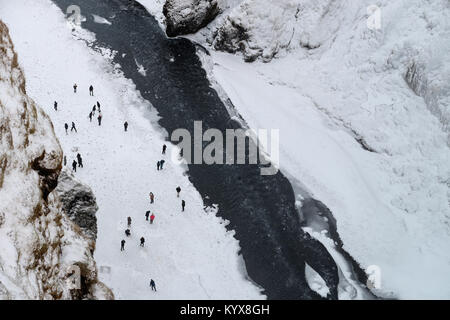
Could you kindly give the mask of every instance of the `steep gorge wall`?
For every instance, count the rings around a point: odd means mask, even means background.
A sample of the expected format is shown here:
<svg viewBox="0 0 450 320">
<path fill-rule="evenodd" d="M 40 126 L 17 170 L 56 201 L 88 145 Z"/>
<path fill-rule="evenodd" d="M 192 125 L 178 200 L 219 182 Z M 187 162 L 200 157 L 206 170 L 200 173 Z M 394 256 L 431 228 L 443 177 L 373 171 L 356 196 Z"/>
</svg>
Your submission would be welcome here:
<svg viewBox="0 0 450 320">
<path fill-rule="evenodd" d="M 54 133 L 53 126 L 47 115 L 27 96 L 24 75 L 18 64 L 18 60 L 6 25 L 0 21 L 0 248 L 0 299 L 113 299 L 112 292 L 98 280 L 96 264 L 93 258 L 95 243 L 83 234 L 80 228 L 71 221 L 63 212 L 63 205 L 53 190 L 57 186 L 62 164 L 62 150 Z M 68 282 L 72 275 L 80 271 L 79 286 L 73 286 Z"/>
</svg>

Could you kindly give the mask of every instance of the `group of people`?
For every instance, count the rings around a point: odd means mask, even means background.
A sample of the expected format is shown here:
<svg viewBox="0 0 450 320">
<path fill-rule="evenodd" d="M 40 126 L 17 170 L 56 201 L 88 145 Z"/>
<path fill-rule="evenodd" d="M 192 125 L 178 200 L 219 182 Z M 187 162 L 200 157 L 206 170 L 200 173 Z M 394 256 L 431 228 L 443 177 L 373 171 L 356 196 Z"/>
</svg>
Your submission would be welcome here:
<svg viewBox="0 0 450 320">
<path fill-rule="evenodd" d="M 80 153 L 77 153 L 77 157 L 76 155 L 77 160 L 73 160 L 72 165 L 72 169 L 75 173 L 77 169 L 77 165 L 79 168 L 83 168 L 83 161 L 81 156 Z"/>
<path fill-rule="evenodd" d="M 126 238 L 131 236 L 131 230 L 130 230 L 132 223 L 132 219 L 133 218 L 129 217 L 127 219 L 127 228 L 125 231 Z M 152 278 L 150 281 L 150 286 L 153 291 L 156 291 L 156 285 L 154 280 Z M 124 251 L 125 249 L 126 240 L 122 238 L 121 243 L 121 251 Z M 144 247 L 145 245 L 145 238 L 142 236 L 140 239 L 140 247 Z M 153 223 L 154 217 L 153 213 L 150 219 L 151 219 L 151 223 Z M 149 210 L 147 214 L 146 212 L 147 221 L 148 220 L 148 216 Z"/>
<path fill-rule="evenodd" d="M 98 113 L 97 117 L 98 125 L 101 126 L 102 121 L 102 117 L 101 106 L 98 100 L 90 112 L 88 118 L 89 116 L 90 123 L 97 112 Z M 77 152 L 76 158 L 72 163 L 72 169 L 75 173 L 78 168 L 83 168 L 83 160 L 81 154 Z M 128 227 L 125 231 L 125 235 L 130 238 L 131 234 L 131 225 L 132 221 L 131 217 L 127 217 L 127 227 Z M 146 211 L 146 220 L 150 220 L 150 224 L 152 224 L 156 216 L 152 213 L 150 216 L 150 211 Z M 154 280 L 150 278 L 150 286 L 152 291 L 156 291 L 156 285 Z M 70 132 L 76 131 L 74 132 L 77 133 L 76 123 L 72 121 L 70 129 Z M 89 92 L 90 96 L 94 96 L 94 89 L 91 84 L 89 87 Z M 145 246 L 145 238 L 141 236 L 140 241 L 140 246 L 143 247 Z M 125 245 L 126 241 L 123 239 L 121 242 L 121 251 L 125 251 Z M 64 124 L 66 135 L 69 133 L 69 123 Z M 126 120 L 124 123 L 124 131 L 127 132 L 129 123 Z M 54 100 L 54 104 L 53 106 L 55 111 L 58 111 L 58 102 Z M 73 86 L 74 93 L 77 93 L 78 84 L 77 86 L 76 82 Z M 154 201 L 154 197 L 151 192 L 151 203 L 155 202 Z M 64 165 L 68 164 L 67 163 L 67 159 L 64 155 Z M 166 146 L 164 144 L 164 148 L 163 155 L 165 152 Z M 161 169 L 164 162 L 162 160 Z M 158 163 L 158 171 L 160 165 Z"/>
<path fill-rule="evenodd" d="M 90 112 L 88 118 L 89 116 L 90 123 L 97 112 L 98 113 L 97 117 L 98 125 L 101 126 L 103 116 L 101 110 L 101 105 L 98 100 Z M 75 173 L 77 168 L 83 167 L 81 155 L 77 153 L 77 159 L 72 161 L 72 169 Z M 75 122 L 71 122 L 70 132 L 78 133 Z M 90 96 L 94 96 L 94 88 L 91 84 L 89 87 L 89 92 Z M 64 124 L 66 135 L 69 134 L 69 123 Z M 58 102 L 54 100 L 54 110 L 58 112 Z M 77 93 L 78 84 L 77 86 L 76 82 L 73 86 L 74 93 Z M 125 132 L 128 128 L 128 123 L 126 120 L 124 124 Z M 64 157 L 64 165 L 66 165 L 66 157 Z"/>
<path fill-rule="evenodd" d="M 154 224 L 155 214 L 148 210 L 145 213 L 145 217 L 146 221 L 150 221 L 150 224 Z M 127 228 L 125 231 L 125 236 L 130 238 L 131 234 L 131 229 L 130 231 L 132 221 L 131 217 L 127 217 Z M 150 191 L 149 196 L 150 204 L 155 204 L 155 195 Z M 165 160 L 161 160 L 157 162 L 157 170 L 162 170 Z M 153 279 L 150 280 L 150 286 L 152 290 L 156 291 L 156 285 Z M 122 238 L 121 243 L 121 251 L 125 251 L 125 246 L 126 240 Z M 175 190 L 177 194 L 177 198 L 179 198 L 181 191 L 181 186 L 177 186 Z M 141 236 L 140 241 L 140 246 L 144 248 L 145 242 L 145 238 Z M 181 201 L 182 212 L 184 212 L 186 204 L 185 200 Z M 162 154 L 165 155 L 166 153 L 167 147 L 164 143 L 162 150 Z M 128 124 L 129 123 L 125 122 L 124 127 L 125 131 L 127 131 Z"/>
<path fill-rule="evenodd" d="M 94 117 L 96 112 L 98 111 L 97 122 L 98 120 L 98 125 L 101 126 L 102 116 L 101 110 L 101 106 L 99 102 L 97 100 L 96 105 L 94 105 L 88 116 L 90 120 L 90 122 L 92 122 L 92 118 Z"/>
<path fill-rule="evenodd" d="M 102 119 L 101 106 L 98 100 L 90 112 L 88 118 L 89 116 L 90 123 L 97 112 L 98 113 L 97 117 L 98 125 L 101 126 Z M 75 173 L 78 168 L 83 168 L 83 160 L 80 153 L 77 153 L 76 158 L 72 163 L 72 169 Z M 151 223 L 149 224 L 153 224 L 155 219 L 155 214 L 149 210 L 145 212 L 145 219 Z M 131 217 L 127 217 L 127 228 L 125 231 L 125 235 L 127 238 L 131 237 L 131 227 L 132 221 Z M 157 161 L 157 171 L 163 170 L 165 161 L 164 159 Z M 150 204 L 154 204 L 155 200 L 155 195 L 151 191 L 149 194 Z M 120 250 L 125 251 L 126 240 L 122 238 L 121 243 Z M 151 278 L 150 285 L 152 290 L 156 291 L 156 286 L 155 281 Z M 77 132 L 76 124 L 72 121 L 70 131 L 71 132 L 75 131 L 76 134 Z M 139 243 L 140 247 L 145 247 L 145 238 L 142 236 Z M 181 211 L 184 212 L 186 204 L 185 200 L 181 200 Z M 90 96 L 94 96 L 94 88 L 90 84 L 89 91 Z M 162 155 L 166 155 L 167 146 L 164 144 L 162 148 Z M 127 132 L 129 124 L 126 120 L 123 125 L 124 127 L 124 131 Z M 69 127 L 68 123 L 64 123 L 66 135 L 69 133 Z M 177 198 L 179 198 L 181 191 L 180 186 L 176 187 Z M 54 103 L 54 110 L 58 112 L 58 104 L 56 100 Z M 77 85 L 76 82 L 73 86 L 74 93 L 77 93 Z M 64 156 L 64 165 L 66 165 L 66 156 Z"/>
</svg>

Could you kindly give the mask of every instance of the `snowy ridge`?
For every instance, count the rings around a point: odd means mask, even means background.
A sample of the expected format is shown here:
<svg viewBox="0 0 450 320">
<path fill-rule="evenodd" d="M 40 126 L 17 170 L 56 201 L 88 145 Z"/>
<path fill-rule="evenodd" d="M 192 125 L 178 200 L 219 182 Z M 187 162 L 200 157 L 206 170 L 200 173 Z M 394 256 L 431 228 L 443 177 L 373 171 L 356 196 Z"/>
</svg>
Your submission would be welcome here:
<svg viewBox="0 0 450 320">
<path fill-rule="evenodd" d="M 110 291 L 98 281 L 96 265 L 92 255 L 94 243 L 85 238 L 62 211 L 60 201 L 52 191 L 56 185 L 62 161 L 62 151 L 48 116 L 28 97 L 25 88 L 25 80 L 5 24 L 0 21 L 0 199 L 0 299 L 57 299 L 112 298 Z M 73 265 L 78 266 L 81 270 L 83 290 L 71 289 L 68 280 L 69 272 L 68 268 Z"/>
</svg>

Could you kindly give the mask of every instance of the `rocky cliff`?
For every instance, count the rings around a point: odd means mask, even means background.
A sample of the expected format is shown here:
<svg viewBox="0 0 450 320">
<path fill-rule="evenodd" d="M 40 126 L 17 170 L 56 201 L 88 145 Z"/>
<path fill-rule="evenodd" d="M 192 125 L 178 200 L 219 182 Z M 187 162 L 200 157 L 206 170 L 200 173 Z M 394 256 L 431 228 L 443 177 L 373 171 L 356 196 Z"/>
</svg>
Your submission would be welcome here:
<svg viewBox="0 0 450 320">
<path fill-rule="evenodd" d="M 113 298 L 111 291 L 98 281 L 96 264 L 93 258 L 94 242 L 83 234 L 82 230 L 65 215 L 61 201 L 54 192 L 62 166 L 62 151 L 54 133 L 53 127 L 48 117 L 27 95 L 24 75 L 18 64 L 18 58 L 16 54 L 6 26 L 0 20 L 0 247 L 0 299 L 108 299 Z"/>
</svg>

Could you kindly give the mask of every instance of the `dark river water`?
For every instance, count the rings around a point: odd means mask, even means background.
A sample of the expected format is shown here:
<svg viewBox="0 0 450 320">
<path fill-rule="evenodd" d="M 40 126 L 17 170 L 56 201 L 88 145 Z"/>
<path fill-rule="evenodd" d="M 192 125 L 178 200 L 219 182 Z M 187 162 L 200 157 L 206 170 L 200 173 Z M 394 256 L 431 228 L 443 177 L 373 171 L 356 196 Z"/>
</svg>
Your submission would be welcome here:
<svg viewBox="0 0 450 320">
<path fill-rule="evenodd" d="M 189 165 L 189 178 L 205 200 L 219 205 L 218 215 L 230 221 L 227 228 L 235 230 L 249 277 L 262 288 L 269 299 L 315 299 L 320 297 L 308 287 L 305 277 L 305 263 L 307 263 L 323 277 L 331 291 L 330 298 L 336 299 L 339 279 L 337 266 L 325 247 L 302 230 L 300 217 L 295 205 L 295 198 L 292 186 L 286 177 L 280 172 L 272 176 L 261 176 L 259 165 Z M 119 63 L 125 76 L 133 80 L 143 97 L 152 103 L 161 117 L 159 123 L 169 134 L 178 128 L 185 128 L 193 132 L 193 121 L 203 121 L 203 129 L 216 128 L 224 132 L 228 128 L 238 128 L 239 124 L 231 120 L 226 107 L 210 84 L 196 52 L 196 46 L 188 40 L 180 38 L 168 39 L 155 19 L 139 4 L 129 5 L 127 0 L 54 0 L 64 13 L 69 5 L 80 5 L 82 15 L 88 19 L 81 26 L 95 33 L 97 46 L 109 48 L 118 52 L 114 59 L 114 63 Z M 113 25 L 94 23 L 92 14 L 107 18 Z M 146 77 L 138 72 L 136 60 L 146 69 Z M 315 199 L 308 204 L 314 211 Z"/>
</svg>

